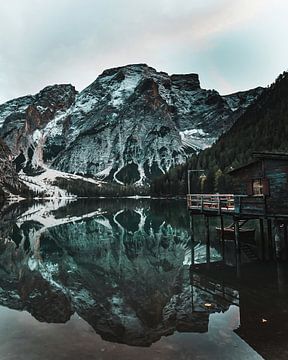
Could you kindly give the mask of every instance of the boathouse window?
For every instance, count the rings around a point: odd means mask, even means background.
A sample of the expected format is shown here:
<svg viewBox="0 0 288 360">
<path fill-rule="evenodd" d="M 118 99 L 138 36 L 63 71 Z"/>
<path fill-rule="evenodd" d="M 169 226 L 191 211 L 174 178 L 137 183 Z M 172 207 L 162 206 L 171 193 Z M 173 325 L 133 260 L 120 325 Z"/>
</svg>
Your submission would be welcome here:
<svg viewBox="0 0 288 360">
<path fill-rule="evenodd" d="M 263 195 L 263 186 L 262 179 L 254 179 L 256 180 L 252 180 L 252 187 L 253 195 Z"/>
<path fill-rule="evenodd" d="M 255 179 L 251 180 L 248 184 L 248 195 L 260 196 L 263 195 L 269 195 L 269 182 L 267 178 L 258 178 L 260 179 Z"/>
</svg>

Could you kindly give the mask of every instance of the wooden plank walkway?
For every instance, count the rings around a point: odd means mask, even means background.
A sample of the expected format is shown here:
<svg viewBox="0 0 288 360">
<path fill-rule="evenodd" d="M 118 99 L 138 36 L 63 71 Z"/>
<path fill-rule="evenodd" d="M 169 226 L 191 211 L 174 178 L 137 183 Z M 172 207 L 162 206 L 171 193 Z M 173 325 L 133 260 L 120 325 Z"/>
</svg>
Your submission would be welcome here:
<svg viewBox="0 0 288 360">
<path fill-rule="evenodd" d="M 288 213 L 274 213 L 268 208 L 267 210 L 265 196 L 236 195 L 232 194 L 187 194 L 187 207 L 190 212 L 195 214 L 220 215 L 230 215 L 244 219 L 248 219 L 273 218 L 287 220 L 288 218 Z"/>
<path fill-rule="evenodd" d="M 188 209 L 203 212 L 213 212 L 215 213 L 228 212 L 232 213 L 235 212 L 235 196 L 232 194 L 187 194 L 187 203 Z"/>
<path fill-rule="evenodd" d="M 233 194 L 187 194 L 187 206 L 190 211 L 195 213 L 199 213 L 215 215 L 228 214 L 238 216 L 257 217 L 266 215 L 265 198 L 261 196 L 235 195 Z"/>
</svg>

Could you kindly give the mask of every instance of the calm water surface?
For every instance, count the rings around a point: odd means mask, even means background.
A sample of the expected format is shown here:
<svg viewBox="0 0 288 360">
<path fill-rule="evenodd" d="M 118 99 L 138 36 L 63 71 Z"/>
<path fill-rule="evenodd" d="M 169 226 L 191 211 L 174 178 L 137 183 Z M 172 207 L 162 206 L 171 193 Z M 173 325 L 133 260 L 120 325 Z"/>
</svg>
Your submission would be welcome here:
<svg viewBox="0 0 288 360">
<path fill-rule="evenodd" d="M 0 229 L 0 360 L 101 359 L 180 359 L 288 359 L 288 347 L 286 343 L 288 316 L 287 266 L 283 263 L 251 263 L 244 253 L 241 257 L 241 263 L 237 266 L 232 242 L 226 242 L 224 264 L 216 231 L 217 219 L 211 221 L 211 243 L 208 249 L 205 243 L 205 229 L 202 217 L 194 218 L 194 241 L 191 242 L 190 220 L 184 202 L 179 200 L 121 199 L 103 199 L 90 201 L 86 200 L 69 203 L 23 203 L 7 205 L 2 209 Z"/>
</svg>

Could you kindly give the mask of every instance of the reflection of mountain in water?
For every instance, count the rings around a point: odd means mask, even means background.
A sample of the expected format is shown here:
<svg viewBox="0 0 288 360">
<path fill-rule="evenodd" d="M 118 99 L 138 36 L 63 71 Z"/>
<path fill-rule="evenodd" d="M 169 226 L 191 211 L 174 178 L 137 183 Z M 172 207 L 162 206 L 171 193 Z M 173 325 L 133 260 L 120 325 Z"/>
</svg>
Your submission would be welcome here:
<svg viewBox="0 0 288 360">
<path fill-rule="evenodd" d="M 0 248 L 0 303 L 11 308 L 28 311 L 38 320 L 48 322 L 66 322 L 75 311 L 92 326 L 104 339 L 134 345 L 147 346 L 156 341 L 162 336 L 171 334 L 176 331 L 206 332 L 208 327 L 209 313 L 215 311 L 226 310 L 230 303 L 226 301 L 215 301 L 214 294 L 198 287 L 192 287 L 188 269 L 182 265 L 189 250 L 190 235 L 185 207 L 177 201 L 173 204 L 162 201 L 123 201 L 112 199 L 94 203 L 71 203 L 64 207 L 54 208 L 49 204 L 35 204 L 19 216 L 16 222 L 6 221 L 6 230 L 2 232 Z M 211 302 L 215 305 L 212 309 L 204 305 Z"/>
</svg>

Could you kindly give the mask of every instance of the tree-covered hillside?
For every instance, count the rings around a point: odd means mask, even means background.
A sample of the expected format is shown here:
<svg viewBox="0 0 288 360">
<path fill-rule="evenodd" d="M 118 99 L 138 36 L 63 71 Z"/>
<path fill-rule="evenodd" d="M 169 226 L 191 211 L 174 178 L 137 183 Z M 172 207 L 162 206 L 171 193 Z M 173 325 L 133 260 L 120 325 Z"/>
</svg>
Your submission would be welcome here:
<svg viewBox="0 0 288 360">
<path fill-rule="evenodd" d="M 269 88 L 265 89 L 261 96 L 251 105 L 232 127 L 227 133 L 223 134 L 213 146 L 199 153 L 198 156 L 194 156 L 186 163 L 170 170 L 168 173 L 156 179 L 153 183 L 151 189 L 152 193 L 157 195 L 172 194 L 185 194 L 187 191 L 187 173 L 188 169 L 200 169 L 205 170 L 206 179 L 199 180 L 200 171 L 191 173 L 191 185 L 193 193 L 202 191 L 207 192 L 224 192 L 233 191 L 233 185 L 227 171 L 242 165 L 250 161 L 254 151 L 275 151 L 288 152 L 288 72 L 283 72 Z"/>
</svg>

